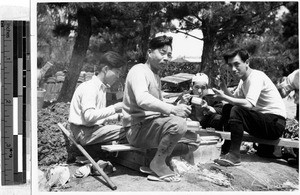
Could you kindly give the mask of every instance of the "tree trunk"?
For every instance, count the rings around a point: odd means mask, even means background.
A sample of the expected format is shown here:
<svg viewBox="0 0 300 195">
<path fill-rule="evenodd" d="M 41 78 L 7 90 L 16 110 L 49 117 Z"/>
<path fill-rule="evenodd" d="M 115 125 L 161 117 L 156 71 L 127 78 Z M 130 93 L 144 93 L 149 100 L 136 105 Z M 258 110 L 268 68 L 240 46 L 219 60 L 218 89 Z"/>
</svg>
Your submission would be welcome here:
<svg viewBox="0 0 300 195">
<path fill-rule="evenodd" d="M 202 56 L 202 60 L 201 65 L 199 72 L 203 72 L 209 76 L 210 79 L 213 74 L 213 73 L 216 69 L 217 68 L 213 66 L 214 64 L 214 42 L 209 39 L 205 38 L 203 46 Z"/>
<path fill-rule="evenodd" d="M 203 22 L 203 31 L 202 29 L 204 39 L 202 55 L 202 59 L 201 66 L 199 72 L 202 72 L 208 75 L 209 78 L 213 78 L 215 77 L 219 67 L 216 67 L 214 63 L 214 53 L 215 53 L 214 49 L 216 42 L 216 38 L 215 40 L 216 35 L 214 30 L 210 28 L 209 22 Z"/>
<path fill-rule="evenodd" d="M 148 48 L 148 43 L 150 36 L 151 27 L 150 23 L 149 18 L 148 18 L 146 23 L 144 23 L 144 27 L 141 35 L 141 42 L 140 46 L 141 54 L 138 59 L 138 62 L 141 63 L 145 63 L 146 59 L 146 56 Z M 146 21 L 145 19 L 144 21 Z"/>
<path fill-rule="evenodd" d="M 89 41 L 91 36 L 91 20 L 90 15 L 81 8 L 80 8 L 77 13 L 78 17 L 78 24 L 77 35 L 75 41 L 74 47 L 68 70 L 66 74 L 65 80 L 62 87 L 59 95 L 57 101 L 60 102 L 70 102 L 74 93 L 81 70 L 83 66 L 83 62 L 86 56 L 86 53 L 89 45 Z"/>
</svg>

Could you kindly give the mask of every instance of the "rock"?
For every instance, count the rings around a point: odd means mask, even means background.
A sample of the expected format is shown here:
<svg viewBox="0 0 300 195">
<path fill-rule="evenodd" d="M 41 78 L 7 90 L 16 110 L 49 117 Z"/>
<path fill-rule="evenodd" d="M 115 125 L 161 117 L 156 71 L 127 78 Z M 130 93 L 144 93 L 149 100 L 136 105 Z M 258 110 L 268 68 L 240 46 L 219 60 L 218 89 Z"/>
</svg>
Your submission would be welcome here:
<svg viewBox="0 0 300 195">
<path fill-rule="evenodd" d="M 180 174 L 178 175 L 182 175 L 187 172 L 192 168 L 192 164 L 191 166 L 187 161 L 180 157 L 174 157 L 172 158 L 170 163 L 175 173 Z"/>
<path fill-rule="evenodd" d="M 39 191 L 49 191 L 49 187 L 47 185 L 47 181 L 45 173 L 39 169 L 38 170 L 38 179 Z"/>
<path fill-rule="evenodd" d="M 51 190 L 52 187 L 62 187 L 69 181 L 70 177 L 70 172 L 68 166 L 69 165 L 63 164 L 59 164 L 61 165 L 56 165 L 52 166 L 48 169 L 46 174 L 47 184 Z"/>
</svg>

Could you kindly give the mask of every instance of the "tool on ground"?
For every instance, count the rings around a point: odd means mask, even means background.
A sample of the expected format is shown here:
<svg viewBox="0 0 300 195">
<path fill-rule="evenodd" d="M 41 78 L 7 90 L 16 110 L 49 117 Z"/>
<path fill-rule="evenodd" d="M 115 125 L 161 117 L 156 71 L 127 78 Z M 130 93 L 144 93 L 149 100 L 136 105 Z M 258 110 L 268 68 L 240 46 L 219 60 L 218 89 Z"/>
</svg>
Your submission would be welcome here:
<svg viewBox="0 0 300 195">
<path fill-rule="evenodd" d="M 93 159 L 80 144 L 77 143 L 74 138 L 68 130 L 60 123 L 58 123 L 58 125 L 63 132 L 76 146 L 83 154 L 92 164 L 95 168 L 101 175 L 106 181 L 113 191 L 117 189 L 117 187 L 111 180 L 107 175 L 99 166 Z"/>
</svg>

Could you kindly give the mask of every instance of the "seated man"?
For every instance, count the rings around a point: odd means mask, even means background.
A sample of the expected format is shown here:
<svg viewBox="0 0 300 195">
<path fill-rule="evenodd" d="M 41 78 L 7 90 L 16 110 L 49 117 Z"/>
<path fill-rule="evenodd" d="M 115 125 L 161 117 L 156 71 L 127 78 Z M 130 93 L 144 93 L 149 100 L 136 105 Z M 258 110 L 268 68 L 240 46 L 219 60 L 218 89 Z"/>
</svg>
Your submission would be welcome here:
<svg viewBox="0 0 300 195">
<path fill-rule="evenodd" d="M 231 144 L 227 139 L 222 148 L 223 157 L 214 161 L 217 163 L 224 166 L 232 166 L 241 164 L 240 148 L 244 131 L 248 132 L 249 134 L 259 138 L 274 140 L 280 138 L 285 128 L 286 120 L 286 111 L 284 103 L 276 87 L 267 75 L 261 71 L 250 68 L 249 55 L 247 51 L 243 49 L 236 49 L 224 55 L 225 62 L 228 64 L 234 76 L 238 77 L 240 81 L 237 88 L 232 95 L 228 90 L 224 80 L 220 83 L 221 90 L 213 89 L 216 94 L 215 97 L 221 100 L 228 102 L 229 104 L 224 105 L 222 112 L 222 119 L 224 123 L 224 131 L 231 131 Z"/>
<path fill-rule="evenodd" d="M 299 69 L 297 69 L 287 76 L 277 87 L 279 91 L 282 98 L 284 98 L 288 95 L 293 91 L 295 92 L 294 95 L 294 101 L 296 105 L 296 114 L 295 118 L 298 122 L 299 120 Z"/>
<path fill-rule="evenodd" d="M 206 74 L 202 73 L 197 73 L 192 79 L 191 88 L 190 93 L 184 94 L 179 102 L 179 103 L 183 103 L 188 104 L 193 96 L 196 97 L 195 96 L 202 99 L 201 105 L 199 105 L 193 104 L 191 113 L 189 116 L 190 119 L 195 121 L 199 121 L 202 127 L 205 128 L 210 127 L 214 128 L 218 130 L 221 130 L 221 123 L 220 119 L 221 119 L 222 106 L 223 106 L 222 102 L 216 101 L 214 99 L 212 95 L 214 94 L 212 90 L 208 88 L 209 80 L 208 76 Z"/>
<path fill-rule="evenodd" d="M 297 120 L 289 120 L 287 121 L 287 125 L 285 133 L 284 132 L 283 137 L 287 138 L 291 138 L 291 137 L 300 139 L 299 138 L 299 123 L 297 123 L 297 121 L 299 122 L 299 69 L 297 69 L 290 74 L 286 77 L 284 79 L 281 83 L 277 85 L 277 87 L 282 98 L 284 98 L 289 95 L 293 90 L 294 92 L 294 102 L 296 105 L 296 114 L 295 119 Z M 283 155 L 283 158 L 287 159 L 288 163 L 293 165 L 294 163 L 298 164 L 299 162 L 299 149 L 297 148 L 293 148 L 283 147 L 282 151 Z"/>
<path fill-rule="evenodd" d="M 186 117 L 191 113 L 191 107 L 185 104 L 173 105 L 162 101 L 161 82 L 158 71 L 164 68 L 171 59 L 172 51 L 172 37 L 160 36 L 152 39 L 149 43 L 149 48 L 147 52 L 147 63 L 134 65 L 128 73 L 125 84 L 125 88 L 123 101 L 124 105 L 123 112 L 124 116 L 123 121 L 124 128 L 131 125 L 130 129 L 127 133 L 127 138 L 129 143 L 134 146 L 142 148 L 157 148 L 157 151 L 153 159 L 150 163 L 150 169 L 156 173 L 160 177 L 167 181 L 181 181 L 166 164 L 166 158 L 170 156 L 178 142 L 186 143 L 190 146 L 197 148 L 199 144 L 197 141 L 197 135 L 190 132 L 186 135 L 187 130 Z"/>
<path fill-rule="evenodd" d="M 125 60 L 117 53 L 109 51 L 102 56 L 99 64 L 94 67 L 96 67 L 95 74 L 91 80 L 84 82 L 77 87 L 74 93 L 71 101 L 69 118 L 70 128 L 76 140 L 80 144 L 84 146 L 96 144 L 110 144 L 114 141 L 119 141 L 125 137 L 124 129 L 119 125 L 105 125 L 106 122 L 113 120 L 120 120 L 122 115 L 121 112 L 123 105 L 122 101 L 113 105 L 106 107 L 106 91 L 119 77 L 122 66 L 126 64 Z M 119 111 L 121 113 L 115 113 Z"/>
</svg>

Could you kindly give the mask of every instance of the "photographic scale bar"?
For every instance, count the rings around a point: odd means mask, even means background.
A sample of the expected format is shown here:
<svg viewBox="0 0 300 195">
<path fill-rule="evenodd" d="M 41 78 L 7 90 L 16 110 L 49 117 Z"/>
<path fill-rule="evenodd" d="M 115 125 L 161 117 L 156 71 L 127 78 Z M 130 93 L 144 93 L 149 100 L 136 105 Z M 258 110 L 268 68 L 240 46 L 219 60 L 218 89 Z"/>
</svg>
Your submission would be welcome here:
<svg viewBox="0 0 300 195">
<path fill-rule="evenodd" d="M 13 185 L 26 183 L 26 133 L 28 133 L 30 129 L 30 115 L 31 111 L 30 104 L 30 38 L 29 21 L 1 21 L 1 166 L 1 180 L 2 185 Z"/>
</svg>

